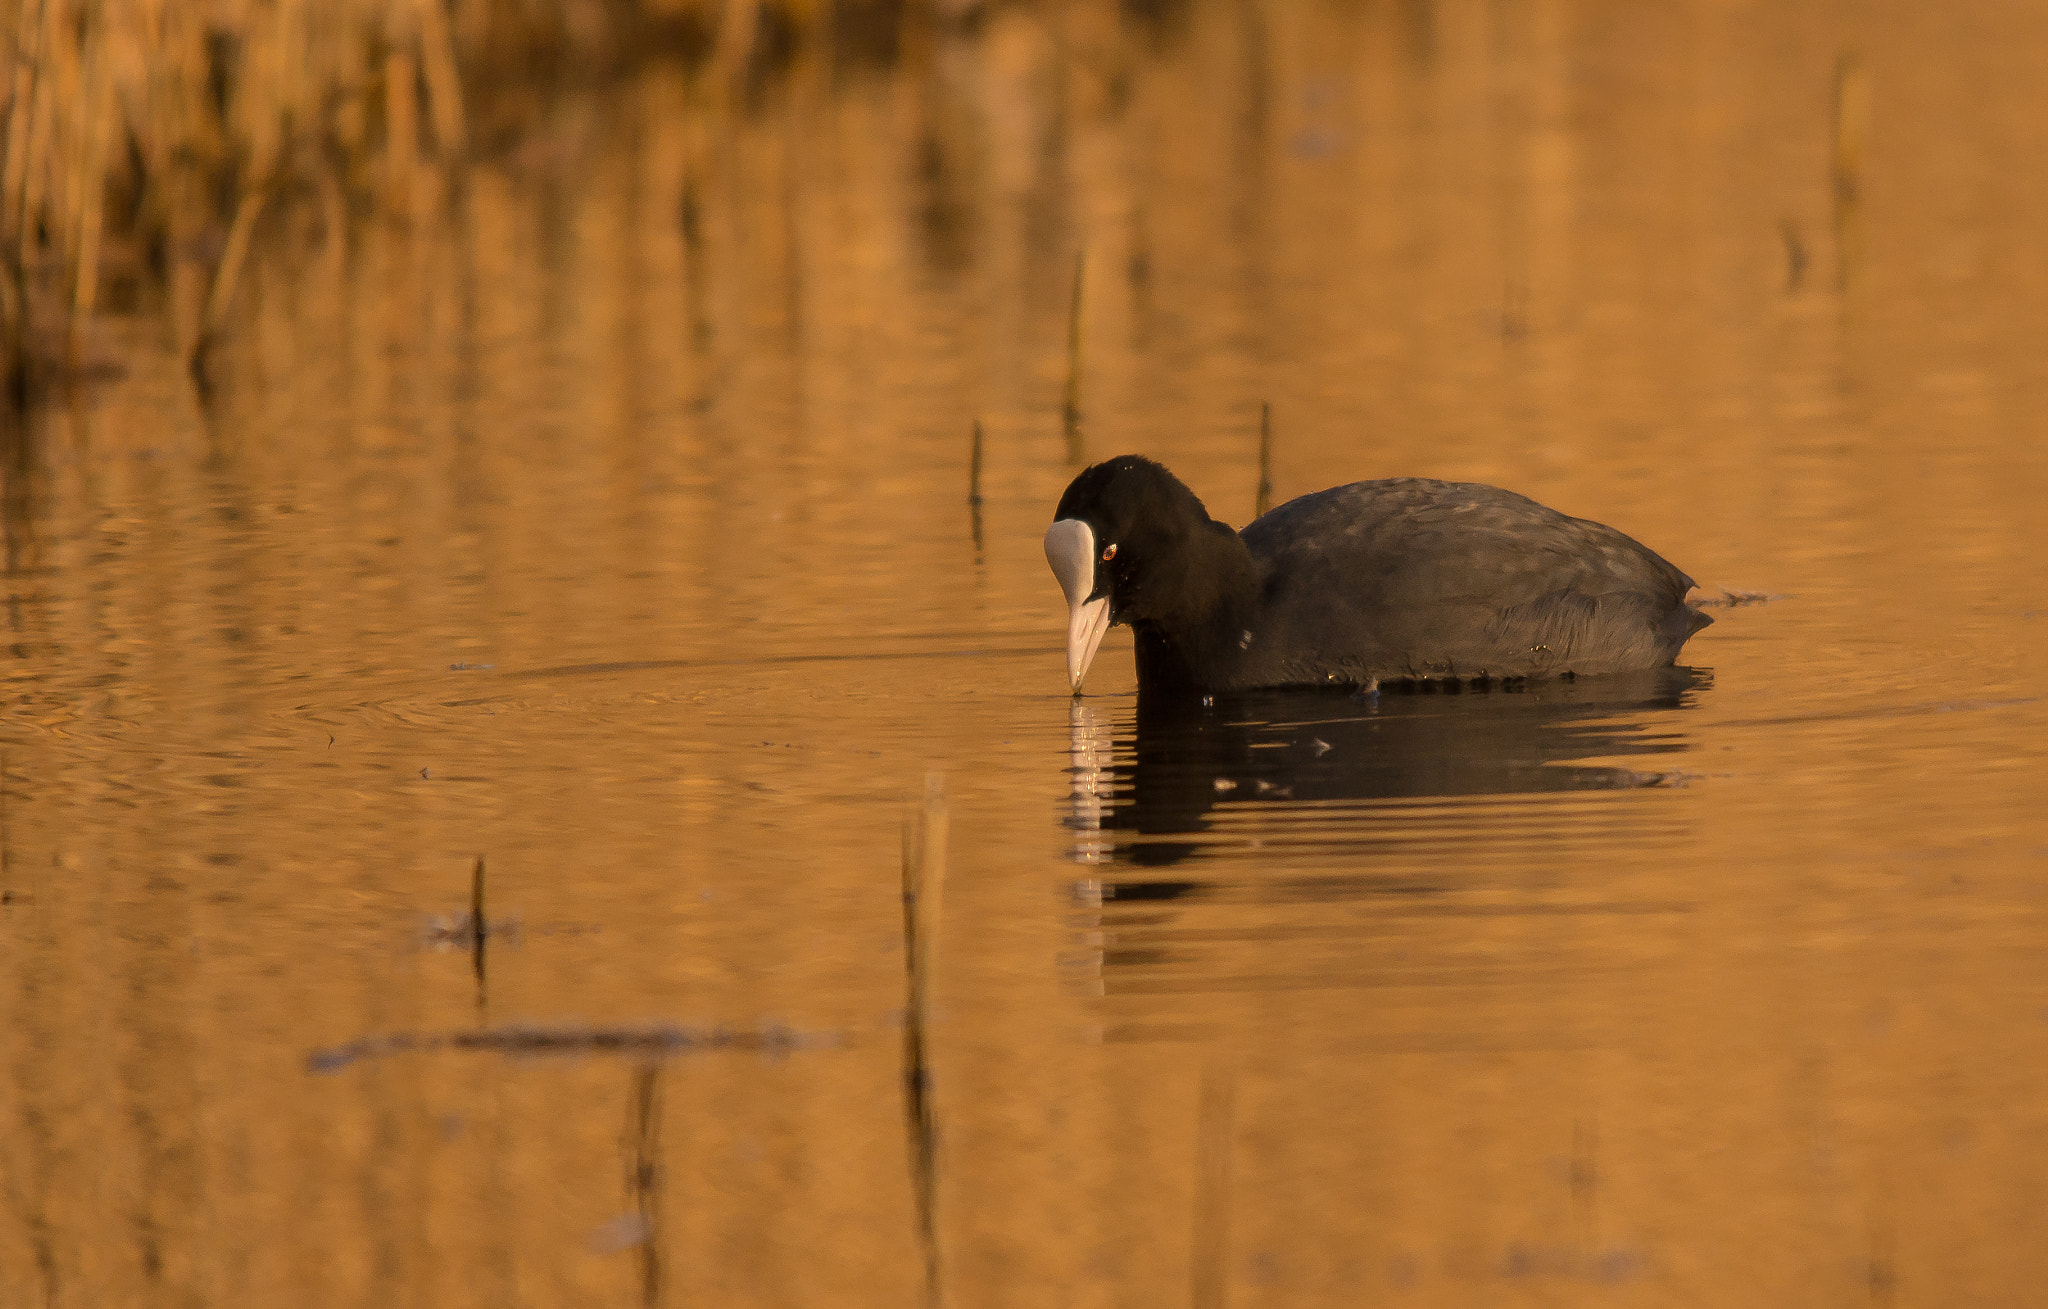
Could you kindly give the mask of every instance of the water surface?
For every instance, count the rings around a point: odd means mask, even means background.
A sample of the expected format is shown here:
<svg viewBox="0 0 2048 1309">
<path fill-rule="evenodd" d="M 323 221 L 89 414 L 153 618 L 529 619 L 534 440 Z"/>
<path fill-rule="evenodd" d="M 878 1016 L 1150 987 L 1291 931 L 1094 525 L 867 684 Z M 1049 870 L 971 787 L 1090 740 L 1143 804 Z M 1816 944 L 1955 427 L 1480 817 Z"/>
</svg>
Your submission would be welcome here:
<svg viewBox="0 0 2048 1309">
<path fill-rule="evenodd" d="M 7 656 L 0 668 L 0 1302 L 43 1305 L 913 1304 L 926 1278 L 904 1096 L 903 822 L 936 776 L 949 825 L 928 986 L 939 1284 L 949 1304 L 2021 1304 L 2040 1286 L 2048 1040 L 2042 781 L 2048 287 L 2043 20 L 2019 8 L 1276 6 L 1197 5 L 1000 11 L 880 71 L 805 53 L 746 110 L 714 120 L 677 69 L 575 93 L 520 145 L 477 163 L 445 217 L 272 232 L 203 402 L 147 317 L 105 326 L 125 372 L 18 420 L 4 438 Z M 1640 537 L 1730 604 L 1667 674 L 1488 693 L 1244 698 L 1189 716 L 1138 712 L 1126 634 L 1111 638 L 1078 704 L 1063 685 L 1063 612 L 1038 539 L 1073 465 L 1061 417 L 1075 260 L 1082 260 L 1083 457 L 1150 452 L 1240 525 L 1256 499 L 1259 404 L 1272 403 L 1277 497 L 1369 476 L 1495 481 Z M 493 932 L 481 986 L 465 932 L 480 857 Z M 979 515 L 966 502 L 971 423 L 988 433 Z M 539 1055 L 516 1036 L 639 1033 Z M 1867 132 L 1843 142 L 1842 95 L 1868 102 Z"/>
</svg>

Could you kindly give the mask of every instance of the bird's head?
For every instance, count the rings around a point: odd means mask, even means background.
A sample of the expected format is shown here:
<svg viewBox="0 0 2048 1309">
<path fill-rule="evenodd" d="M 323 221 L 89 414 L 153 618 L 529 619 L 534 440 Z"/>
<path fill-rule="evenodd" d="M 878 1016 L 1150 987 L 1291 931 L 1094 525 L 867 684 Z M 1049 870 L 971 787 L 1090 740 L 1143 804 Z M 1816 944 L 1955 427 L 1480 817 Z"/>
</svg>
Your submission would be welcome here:
<svg viewBox="0 0 2048 1309">
<path fill-rule="evenodd" d="M 1109 625 L 1170 619 L 1210 588 L 1201 576 L 1202 542 L 1218 533 L 1235 539 L 1231 528 L 1210 518 L 1198 497 L 1166 468 L 1140 456 L 1126 455 L 1086 468 L 1065 490 L 1044 540 L 1047 559 L 1064 592 L 1070 611 L 1067 657 L 1069 682 L 1076 693 Z"/>
</svg>

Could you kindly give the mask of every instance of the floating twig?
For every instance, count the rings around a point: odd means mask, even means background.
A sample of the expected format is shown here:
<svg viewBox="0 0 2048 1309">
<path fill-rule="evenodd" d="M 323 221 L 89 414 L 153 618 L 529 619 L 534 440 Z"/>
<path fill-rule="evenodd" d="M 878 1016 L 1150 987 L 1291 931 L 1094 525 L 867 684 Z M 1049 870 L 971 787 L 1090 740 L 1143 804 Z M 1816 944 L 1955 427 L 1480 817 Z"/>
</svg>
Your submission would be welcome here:
<svg viewBox="0 0 2048 1309">
<path fill-rule="evenodd" d="M 1689 602 L 1695 607 L 1740 607 L 1766 603 L 1785 597 L 1757 591 L 1731 590 L 1722 588 L 1718 597 L 1695 598 Z"/>
<path fill-rule="evenodd" d="M 692 1029 L 667 1026 L 637 1027 L 552 1026 L 461 1030 L 443 1033 L 398 1033 L 360 1038 L 342 1045 L 314 1051 L 307 1056 L 308 1072 L 332 1073 L 364 1060 L 403 1054 L 449 1050 L 531 1056 L 599 1054 L 657 1058 L 696 1053 L 735 1051 L 780 1054 L 837 1043 L 836 1037 L 804 1034 L 779 1026 L 748 1030 L 722 1028 Z"/>
</svg>

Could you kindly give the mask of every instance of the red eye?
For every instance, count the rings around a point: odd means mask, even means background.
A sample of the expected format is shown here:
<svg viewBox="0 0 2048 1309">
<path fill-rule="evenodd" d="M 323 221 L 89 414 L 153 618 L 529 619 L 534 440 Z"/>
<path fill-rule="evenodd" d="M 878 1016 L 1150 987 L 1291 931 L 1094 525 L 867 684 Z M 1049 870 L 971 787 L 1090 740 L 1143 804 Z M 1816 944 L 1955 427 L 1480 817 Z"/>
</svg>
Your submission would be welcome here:
<svg viewBox="0 0 2048 1309">
<path fill-rule="evenodd" d="M 1111 544 L 1102 553 L 1101 558 L 1105 563 L 1114 559 L 1117 553 L 1117 544 Z"/>
</svg>

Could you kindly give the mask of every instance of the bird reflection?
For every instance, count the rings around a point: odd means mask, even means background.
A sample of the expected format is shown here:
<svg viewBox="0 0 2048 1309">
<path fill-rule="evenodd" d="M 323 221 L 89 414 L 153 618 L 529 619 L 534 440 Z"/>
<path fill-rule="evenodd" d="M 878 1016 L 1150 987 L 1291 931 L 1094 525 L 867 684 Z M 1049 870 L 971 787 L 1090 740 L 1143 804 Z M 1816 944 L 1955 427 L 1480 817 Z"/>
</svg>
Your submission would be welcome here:
<svg viewBox="0 0 2048 1309">
<path fill-rule="evenodd" d="M 1281 990 L 1457 985 L 1528 995 L 1540 976 L 1610 965 L 1597 943 L 1639 939 L 1647 924 L 1690 906 L 1645 894 L 1614 874 L 1684 839 L 1684 814 L 1671 806 L 1630 803 L 1625 796 L 1684 780 L 1673 759 L 1690 747 L 1682 723 L 1708 675 L 1669 667 L 1644 673 L 1480 690 L 1406 686 L 1361 696 L 1315 692 L 1256 692 L 1197 704 L 1143 699 L 1120 715 L 1077 700 L 1071 712 L 1070 857 L 1090 868 L 1077 882 L 1068 978 L 1084 991 L 1118 999 L 1103 1040 L 1180 1040 L 1204 1025 L 1164 996 Z M 1546 926 L 1505 936 L 1475 926 L 1514 917 Z M 1626 922 L 1626 932 L 1605 935 L 1597 925 Z"/>
<path fill-rule="evenodd" d="M 1446 690 L 1415 683 L 1357 697 L 1314 691 L 1254 691 L 1194 706 L 1182 701 L 1138 702 L 1134 715 L 1119 722 L 1077 698 L 1071 710 L 1072 858 L 1083 864 L 1170 865 L 1215 851 L 1215 842 L 1203 840 L 1219 807 L 1289 801 L 1303 814 L 1328 814 L 1330 802 L 1638 788 L 1671 783 L 1675 772 L 1586 759 L 1666 758 L 1688 748 L 1670 713 L 1688 708 L 1711 680 L 1705 672 L 1674 666 L 1641 673 L 1528 684 L 1518 689 Z"/>
</svg>

